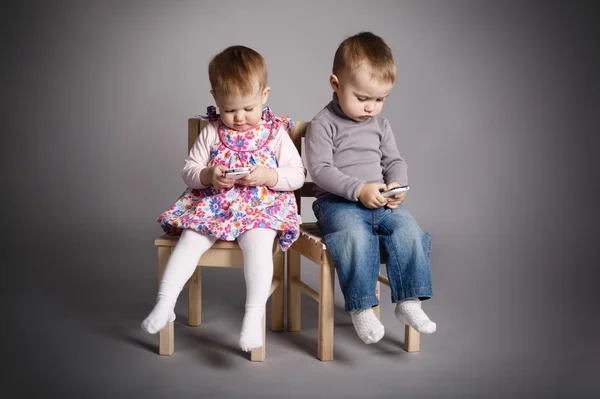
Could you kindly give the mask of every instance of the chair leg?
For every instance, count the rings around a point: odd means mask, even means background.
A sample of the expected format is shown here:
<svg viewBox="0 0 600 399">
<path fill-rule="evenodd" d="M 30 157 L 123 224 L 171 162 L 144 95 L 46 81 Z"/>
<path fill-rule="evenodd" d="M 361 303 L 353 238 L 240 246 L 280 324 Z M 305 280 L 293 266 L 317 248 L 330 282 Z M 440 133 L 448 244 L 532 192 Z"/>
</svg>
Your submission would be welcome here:
<svg viewBox="0 0 600 399">
<path fill-rule="evenodd" d="M 168 322 L 166 326 L 159 332 L 159 354 L 169 356 L 174 353 L 174 322 Z"/>
<path fill-rule="evenodd" d="M 250 356 L 250 360 L 256 362 L 264 362 L 264 361 L 266 357 L 266 315 L 263 315 L 262 321 L 263 339 L 263 346 L 252 351 L 251 352 Z"/>
<path fill-rule="evenodd" d="M 418 352 L 420 345 L 420 335 L 415 329 L 408 325 L 405 325 L 405 330 L 404 349 L 408 352 Z"/>
<path fill-rule="evenodd" d="M 202 273 L 201 275 L 202 267 L 198 266 L 190 279 L 188 289 L 188 324 L 191 326 L 200 326 L 201 322 L 201 293 Z"/>
<path fill-rule="evenodd" d="M 278 251 L 274 257 L 274 263 L 273 278 L 279 280 L 279 284 L 271 296 L 272 305 L 271 318 L 271 331 L 282 331 L 284 322 L 284 277 L 285 273 L 284 266 L 284 254 L 282 251 Z"/>
<path fill-rule="evenodd" d="M 287 330 L 293 332 L 301 330 L 301 290 L 293 283 L 294 279 L 300 280 L 301 274 L 301 262 L 300 253 L 295 251 L 291 247 L 287 252 L 287 302 L 288 311 L 287 314 Z"/>
<path fill-rule="evenodd" d="M 327 256 L 324 256 L 323 260 L 320 266 L 320 291 L 318 329 L 318 358 L 322 361 L 328 361 L 333 360 L 334 310 L 334 278 L 335 274 L 334 269 Z"/>
<path fill-rule="evenodd" d="M 174 329 L 173 322 L 169 322 L 159 333 L 159 355 L 172 355 L 174 352 Z M 171 248 L 164 246 L 158 246 L 158 279 L 159 285 L 162 278 L 163 273 L 170 255 L 171 253 Z"/>
<path fill-rule="evenodd" d="M 381 296 L 381 283 L 378 281 L 377 280 L 376 287 L 376 291 L 375 289 L 376 296 L 380 302 Z M 380 320 L 380 311 L 381 309 L 379 304 L 378 306 L 374 307 L 373 310 L 377 318 Z"/>
</svg>

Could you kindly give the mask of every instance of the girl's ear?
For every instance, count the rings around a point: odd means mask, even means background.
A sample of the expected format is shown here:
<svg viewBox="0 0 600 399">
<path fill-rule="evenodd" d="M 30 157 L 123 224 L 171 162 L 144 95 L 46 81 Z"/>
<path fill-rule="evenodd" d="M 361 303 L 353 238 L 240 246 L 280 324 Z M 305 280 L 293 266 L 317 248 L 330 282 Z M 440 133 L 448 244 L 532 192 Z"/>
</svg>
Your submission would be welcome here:
<svg viewBox="0 0 600 399">
<path fill-rule="evenodd" d="M 337 76 L 335 74 L 331 74 L 333 75 L 330 75 L 329 80 L 331 86 L 333 90 L 333 91 L 337 93 L 340 87 L 339 81 Z"/>
<path fill-rule="evenodd" d="M 263 92 L 262 95 L 262 105 L 266 104 L 268 97 L 269 94 L 271 90 L 270 87 L 266 87 Z"/>
</svg>

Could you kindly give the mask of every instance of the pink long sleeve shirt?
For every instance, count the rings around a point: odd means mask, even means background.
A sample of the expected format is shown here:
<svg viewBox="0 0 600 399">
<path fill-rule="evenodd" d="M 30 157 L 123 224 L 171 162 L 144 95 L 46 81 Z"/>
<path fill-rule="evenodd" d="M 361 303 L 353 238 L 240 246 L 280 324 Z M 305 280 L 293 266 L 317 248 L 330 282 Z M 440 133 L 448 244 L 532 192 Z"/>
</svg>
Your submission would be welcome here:
<svg viewBox="0 0 600 399">
<path fill-rule="evenodd" d="M 282 126 L 271 144 L 278 162 L 278 167 L 274 169 L 278 175 L 278 179 L 276 185 L 270 188 L 276 191 L 293 191 L 301 187 L 304 183 L 306 174 L 306 170 L 303 165 L 302 160 L 293 142 L 287 132 Z M 220 122 L 210 122 L 200 133 L 189 153 L 181 173 L 183 180 L 188 187 L 198 189 L 203 189 L 208 187 L 201 183 L 200 176 L 202 170 L 207 167 L 208 162 L 210 158 L 210 149 L 219 142 L 219 137 L 217 131 Z"/>
</svg>

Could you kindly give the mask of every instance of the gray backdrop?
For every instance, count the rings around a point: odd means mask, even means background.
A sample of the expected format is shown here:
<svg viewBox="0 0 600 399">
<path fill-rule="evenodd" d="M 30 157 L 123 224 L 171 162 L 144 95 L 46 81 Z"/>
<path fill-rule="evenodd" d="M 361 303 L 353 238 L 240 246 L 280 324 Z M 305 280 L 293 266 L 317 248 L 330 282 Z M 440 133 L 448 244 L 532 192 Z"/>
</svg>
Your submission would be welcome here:
<svg viewBox="0 0 600 399">
<path fill-rule="evenodd" d="M 10 397 L 210 397 L 500 397 L 591 397 L 600 394 L 592 369 L 599 370 L 598 263 L 596 258 L 598 170 L 594 154 L 598 150 L 599 60 L 595 26 L 600 22 L 598 3 L 587 1 L 437 1 L 238 1 L 21 2 L 19 6 L 3 6 L 2 204 L 4 209 L 2 243 L 3 360 L 10 370 L 1 379 L 18 392 Z M 209 269 L 204 274 L 204 324 L 199 329 L 186 326 L 186 300 L 177 303 L 176 352 L 172 357 L 157 356 L 156 337 L 143 334 L 138 326 L 153 305 L 156 292 L 156 252 L 152 242 L 161 231 L 155 219 L 185 188 L 179 174 L 186 154 L 187 117 L 204 112 L 211 103 L 207 73 L 209 58 L 229 45 L 242 44 L 258 50 L 269 62 L 270 106 L 278 114 L 309 121 L 332 97 L 328 79 L 335 50 L 343 38 L 366 29 L 382 36 L 395 53 L 399 78 L 382 112 L 391 122 L 401 154 L 408 160 L 411 190 L 405 203 L 424 229 L 433 234 L 432 271 L 435 297 L 423 306 L 439 327 L 435 335 L 423 337 L 419 354 L 402 351 L 403 327 L 394 319 L 387 289 L 383 289 L 382 317 L 387 335 L 379 344 L 365 346 L 354 333 L 336 285 L 335 362 L 323 363 L 316 359 L 316 303 L 303 299 L 303 330 L 298 333 L 268 333 L 266 363 L 252 363 L 236 348 L 245 297 L 241 271 Z M 305 280 L 316 285 L 318 272 L 312 263 L 303 262 Z M 304 218 L 315 220 L 306 201 Z"/>
</svg>

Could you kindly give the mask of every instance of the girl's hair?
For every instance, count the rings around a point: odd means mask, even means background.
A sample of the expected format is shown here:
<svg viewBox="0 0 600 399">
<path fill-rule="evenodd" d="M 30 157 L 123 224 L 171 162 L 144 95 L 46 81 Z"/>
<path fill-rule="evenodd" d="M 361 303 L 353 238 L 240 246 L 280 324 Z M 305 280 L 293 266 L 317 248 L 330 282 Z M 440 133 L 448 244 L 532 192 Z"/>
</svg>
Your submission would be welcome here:
<svg viewBox="0 0 600 399">
<path fill-rule="evenodd" d="M 396 67 L 391 50 L 382 38 L 370 32 L 361 32 L 344 40 L 339 46 L 334 56 L 333 73 L 339 76 L 343 71 L 354 72 L 361 70 L 365 70 L 369 72 L 374 80 L 387 83 L 394 83 L 396 76 Z"/>
<path fill-rule="evenodd" d="M 213 58 L 209 64 L 209 79 L 213 90 L 226 96 L 233 95 L 247 95 L 252 94 L 255 89 L 254 84 L 258 81 L 260 90 L 265 89 L 267 82 L 267 72 L 266 63 L 264 59 L 259 53 L 254 50 L 244 46 L 236 45 L 227 48 L 215 56 Z"/>
</svg>

